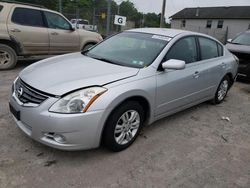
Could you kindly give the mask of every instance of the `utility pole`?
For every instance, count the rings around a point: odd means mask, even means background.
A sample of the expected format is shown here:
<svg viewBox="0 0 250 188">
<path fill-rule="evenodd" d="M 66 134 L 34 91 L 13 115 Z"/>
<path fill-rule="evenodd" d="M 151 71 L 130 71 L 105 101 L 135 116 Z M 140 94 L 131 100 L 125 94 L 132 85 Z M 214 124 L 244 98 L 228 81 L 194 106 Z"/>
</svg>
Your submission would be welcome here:
<svg viewBox="0 0 250 188">
<path fill-rule="evenodd" d="M 160 23 L 160 27 L 163 28 L 165 21 L 165 14 L 166 4 L 166 0 L 163 0 L 162 8 L 161 19 Z"/>
<path fill-rule="evenodd" d="M 107 7 L 108 5 L 107 10 L 107 20 L 106 31 L 106 35 L 107 37 L 110 33 L 110 27 L 111 13 L 111 0 L 108 0 L 108 4 Z"/>
<path fill-rule="evenodd" d="M 120 4 L 118 4 L 117 16 L 118 15 L 120 15 Z M 119 32 L 120 28 L 120 26 L 118 24 L 116 27 L 117 32 Z"/>
<path fill-rule="evenodd" d="M 59 12 L 62 13 L 62 0 L 59 0 Z"/>
</svg>

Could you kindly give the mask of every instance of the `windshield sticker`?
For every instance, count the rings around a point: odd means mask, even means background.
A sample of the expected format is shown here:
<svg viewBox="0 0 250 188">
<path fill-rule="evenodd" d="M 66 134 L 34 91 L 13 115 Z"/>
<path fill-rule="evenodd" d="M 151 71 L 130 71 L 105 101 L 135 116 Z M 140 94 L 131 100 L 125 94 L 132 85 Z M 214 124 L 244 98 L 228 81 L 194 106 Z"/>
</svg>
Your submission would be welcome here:
<svg viewBox="0 0 250 188">
<path fill-rule="evenodd" d="M 139 62 L 135 60 L 132 61 L 133 64 L 137 64 Z"/>
<path fill-rule="evenodd" d="M 139 61 L 139 65 L 143 66 L 144 64 L 144 62 L 143 61 Z"/>
<path fill-rule="evenodd" d="M 137 65 L 144 66 L 144 62 L 142 61 L 133 60 L 132 63 Z"/>
<path fill-rule="evenodd" d="M 170 37 L 157 35 L 153 35 L 152 38 L 155 39 L 167 41 L 169 42 L 171 39 Z"/>
</svg>

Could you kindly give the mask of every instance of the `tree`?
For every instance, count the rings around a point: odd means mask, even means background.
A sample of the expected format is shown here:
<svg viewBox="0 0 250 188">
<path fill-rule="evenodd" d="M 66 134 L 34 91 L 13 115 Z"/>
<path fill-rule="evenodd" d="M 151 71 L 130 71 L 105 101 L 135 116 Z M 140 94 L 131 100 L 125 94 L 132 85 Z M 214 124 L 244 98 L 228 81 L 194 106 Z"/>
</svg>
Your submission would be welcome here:
<svg viewBox="0 0 250 188">
<path fill-rule="evenodd" d="M 144 26 L 147 27 L 159 27 L 160 23 L 161 16 L 160 14 L 158 15 L 154 13 L 147 13 L 146 15 L 145 13 L 144 20 L 145 18 L 144 22 Z"/>
<path fill-rule="evenodd" d="M 56 10 L 58 10 L 58 3 L 57 1 L 47 0 L 16 0 L 16 2 L 30 3 L 31 4 L 41 5 L 49 9 Z"/>
</svg>

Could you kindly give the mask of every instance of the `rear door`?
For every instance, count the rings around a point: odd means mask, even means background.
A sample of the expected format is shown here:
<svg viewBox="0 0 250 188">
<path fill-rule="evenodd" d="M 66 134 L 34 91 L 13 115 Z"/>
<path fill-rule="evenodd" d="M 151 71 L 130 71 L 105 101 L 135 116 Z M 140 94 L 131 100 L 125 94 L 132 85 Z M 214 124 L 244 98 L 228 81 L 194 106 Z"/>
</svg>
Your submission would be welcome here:
<svg viewBox="0 0 250 188">
<path fill-rule="evenodd" d="M 80 40 L 79 35 L 77 30 L 73 30 L 71 25 L 65 18 L 58 14 L 52 12 L 44 11 L 45 17 L 47 22 L 49 34 L 50 44 L 50 48 L 49 53 L 52 54 L 60 54 L 73 52 L 80 51 Z"/>
<path fill-rule="evenodd" d="M 200 67 L 199 69 L 201 73 L 201 78 L 203 90 L 200 94 L 205 97 L 209 96 L 213 97 L 214 94 L 217 89 L 218 85 L 225 73 L 226 65 L 227 67 L 225 60 L 223 56 L 223 47 L 217 42 L 209 38 L 200 36 L 199 38 L 198 36 L 198 41 L 200 48 Z"/>
<path fill-rule="evenodd" d="M 10 36 L 19 43 L 23 49 L 24 54 L 41 55 L 47 55 L 49 50 L 49 41 L 48 30 L 46 27 L 41 10 L 37 8 L 37 9 L 28 8 L 24 7 L 15 7 L 10 15 L 7 26 Z"/>
</svg>

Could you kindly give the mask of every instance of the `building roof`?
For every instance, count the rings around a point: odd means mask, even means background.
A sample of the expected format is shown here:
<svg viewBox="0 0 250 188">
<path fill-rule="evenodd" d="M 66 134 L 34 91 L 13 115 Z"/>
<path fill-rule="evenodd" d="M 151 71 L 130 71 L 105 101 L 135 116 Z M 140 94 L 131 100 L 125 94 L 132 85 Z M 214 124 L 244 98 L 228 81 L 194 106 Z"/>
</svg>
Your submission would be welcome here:
<svg viewBox="0 0 250 188">
<path fill-rule="evenodd" d="M 170 18 L 175 19 L 250 19 L 250 6 L 232 6 L 228 7 L 204 7 L 190 8 L 186 8 L 178 12 L 170 17 Z"/>
</svg>

